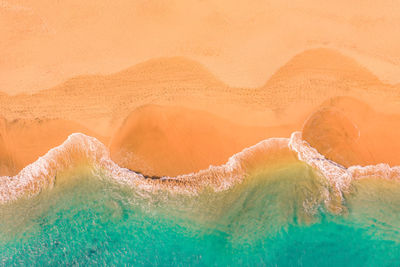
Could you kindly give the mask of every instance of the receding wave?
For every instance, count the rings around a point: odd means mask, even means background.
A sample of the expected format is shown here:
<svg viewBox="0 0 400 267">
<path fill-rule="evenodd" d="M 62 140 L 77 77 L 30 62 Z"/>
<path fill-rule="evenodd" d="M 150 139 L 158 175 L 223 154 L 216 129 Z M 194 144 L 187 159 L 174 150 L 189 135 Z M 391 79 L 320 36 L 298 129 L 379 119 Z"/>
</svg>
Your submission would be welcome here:
<svg viewBox="0 0 400 267">
<path fill-rule="evenodd" d="M 80 164 L 86 164 L 92 167 L 94 173 L 104 172 L 116 182 L 142 190 L 154 192 L 160 190 L 167 190 L 174 193 L 195 194 L 206 188 L 210 188 L 216 191 L 226 190 L 241 182 L 259 169 L 267 168 L 271 165 L 288 161 L 300 161 L 306 163 L 328 183 L 330 190 L 326 195 L 325 204 L 337 203 L 343 201 L 343 195 L 348 189 L 354 179 L 373 178 L 400 180 L 400 166 L 391 167 L 387 164 L 381 164 L 362 167 L 357 165 L 346 168 L 326 158 L 302 139 L 300 132 L 294 132 L 290 138 L 273 138 L 267 139 L 232 156 L 225 164 L 218 166 L 211 166 L 207 169 L 193 173 L 181 175 L 174 177 L 148 177 L 142 174 L 119 166 L 111 160 L 107 147 L 95 138 L 79 133 L 71 134 L 63 144 L 50 150 L 35 162 L 27 166 L 14 176 L 0 176 L 0 203 L 6 203 L 20 198 L 33 196 L 45 189 L 53 186 L 57 178 L 57 174 L 74 168 Z M 340 208 L 332 211 L 341 212 Z"/>
</svg>

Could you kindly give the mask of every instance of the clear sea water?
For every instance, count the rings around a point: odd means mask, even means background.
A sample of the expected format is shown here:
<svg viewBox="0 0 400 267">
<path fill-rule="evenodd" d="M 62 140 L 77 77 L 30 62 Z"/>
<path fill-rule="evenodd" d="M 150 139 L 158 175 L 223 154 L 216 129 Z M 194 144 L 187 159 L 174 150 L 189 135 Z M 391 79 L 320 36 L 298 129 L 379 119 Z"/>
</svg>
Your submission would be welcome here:
<svg viewBox="0 0 400 267">
<path fill-rule="evenodd" d="M 336 214 L 326 208 L 323 200 L 324 184 L 306 165 L 300 163 L 264 171 L 250 177 L 230 190 L 222 192 L 206 190 L 198 196 L 178 195 L 165 192 L 147 193 L 113 183 L 107 177 L 99 178 L 88 171 L 82 170 L 57 178 L 54 188 L 45 190 L 35 197 L 0 206 L 0 266 L 52 266 L 67 265 L 90 266 L 106 265 L 163 266 L 400 266 L 400 185 L 392 181 L 377 179 L 366 179 L 354 182 L 349 192 L 345 194 L 342 213 Z"/>
</svg>

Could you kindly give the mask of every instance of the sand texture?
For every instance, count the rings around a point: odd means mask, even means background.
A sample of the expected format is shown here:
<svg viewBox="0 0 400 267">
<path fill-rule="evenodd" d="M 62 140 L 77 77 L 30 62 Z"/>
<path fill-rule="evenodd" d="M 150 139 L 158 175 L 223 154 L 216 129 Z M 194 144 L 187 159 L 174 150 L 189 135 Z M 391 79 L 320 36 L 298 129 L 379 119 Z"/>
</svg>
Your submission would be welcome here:
<svg viewBox="0 0 400 267">
<path fill-rule="evenodd" d="M 112 159 L 121 166 L 150 175 L 175 175 L 192 172 L 225 162 L 232 155 L 251 145 L 270 137 L 287 137 L 296 130 L 303 130 L 305 140 L 328 158 L 345 166 L 374 164 L 379 163 L 400 164 L 396 151 L 399 144 L 397 137 L 399 133 L 398 105 L 400 98 L 399 86 L 384 83 L 355 60 L 337 51 L 322 48 L 304 51 L 295 56 L 275 72 L 263 86 L 255 88 L 232 87 L 224 83 L 198 62 L 180 57 L 158 58 L 147 61 L 113 74 L 76 76 L 54 87 L 29 94 L 9 95 L 5 93 L 0 96 L 0 113 L 3 118 L 0 143 L 2 163 L 0 170 L 6 175 L 15 174 L 25 166 L 44 154 L 51 148 L 62 143 L 71 133 L 79 132 L 96 137 L 109 147 Z"/>
</svg>

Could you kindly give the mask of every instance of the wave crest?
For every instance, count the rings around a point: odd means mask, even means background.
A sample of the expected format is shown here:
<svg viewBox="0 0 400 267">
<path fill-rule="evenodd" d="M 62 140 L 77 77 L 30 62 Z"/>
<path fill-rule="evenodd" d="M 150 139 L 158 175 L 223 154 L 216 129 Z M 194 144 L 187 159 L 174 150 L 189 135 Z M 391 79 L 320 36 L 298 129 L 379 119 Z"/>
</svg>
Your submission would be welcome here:
<svg viewBox="0 0 400 267">
<path fill-rule="evenodd" d="M 326 203 L 333 211 L 341 212 L 340 204 L 343 200 L 343 192 L 347 191 L 353 179 L 360 179 L 368 177 L 400 180 L 400 167 L 391 167 L 386 164 L 380 164 L 366 167 L 354 166 L 347 168 L 327 159 L 302 139 L 300 132 L 295 132 L 288 138 L 273 138 L 267 139 L 232 156 L 225 165 L 213 166 L 198 172 L 171 177 L 162 177 L 155 179 L 151 179 L 141 174 L 119 166 L 111 160 L 109 152 L 105 145 L 95 138 L 79 133 L 71 134 L 63 144 L 48 151 L 45 155 L 23 169 L 15 177 L 5 176 L 0 177 L 0 203 L 5 203 L 16 200 L 22 197 L 28 197 L 38 194 L 44 189 L 53 186 L 56 179 L 57 173 L 73 168 L 79 164 L 84 163 L 106 172 L 116 182 L 147 191 L 167 190 L 178 193 L 196 194 L 205 188 L 211 188 L 216 191 L 226 190 L 243 181 L 251 172 L 282 160 L 299 160 L 307 164 L 319 173 L 329 186 L 330 192 L 326 194 Z"/>
</svg>

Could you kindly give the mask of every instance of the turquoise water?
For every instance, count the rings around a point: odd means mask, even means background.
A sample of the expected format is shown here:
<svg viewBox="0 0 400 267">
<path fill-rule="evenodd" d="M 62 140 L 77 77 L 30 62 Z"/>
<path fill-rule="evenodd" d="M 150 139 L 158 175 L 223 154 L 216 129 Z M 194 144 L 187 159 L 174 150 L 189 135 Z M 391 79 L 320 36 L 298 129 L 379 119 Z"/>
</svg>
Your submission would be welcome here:
<svg viewBox="0 0 400 267">
<path fill-rule="evenodd" d="M 262 172 L 247 178 L 244 183 L 236 185 L 233 189 L 217 193 L 207 190 L 197 196 L 175 195 L 165 192 L 150 194 L 112 183 L 105 176 L 102 180 L 87 171 L 79 171 L 57 179 L 55 187 L 44 191 L 36 197 L 0 206 L 0 265 L 8 266 L 45 265 L 103 265 L 107 264 L 147 266 L 151 265 L 170 266 L 348 266 L 400 266 L 400 186 L 395 182 L 374 179 L 355 182 L 349 193 L 345 195 L 344 212 L 339 215 L 329 212 L 324 205 L 324 193 L 327 189 L 323 179 L 317 177 L 308 166 L 299 163 Z"/>
</svg>

